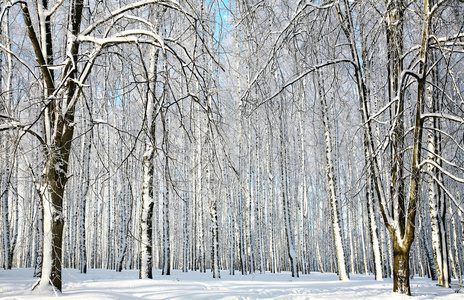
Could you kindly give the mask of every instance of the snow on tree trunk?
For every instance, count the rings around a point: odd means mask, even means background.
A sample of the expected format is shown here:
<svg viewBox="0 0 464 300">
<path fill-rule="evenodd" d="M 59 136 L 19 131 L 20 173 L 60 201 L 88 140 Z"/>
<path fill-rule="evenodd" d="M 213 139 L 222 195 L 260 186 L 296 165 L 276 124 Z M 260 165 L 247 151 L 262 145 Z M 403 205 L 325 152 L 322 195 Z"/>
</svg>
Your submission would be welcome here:
<svg viewBox="0 0 464 300">
<path fill-rule="evenodd" d="M 51 157 L 48 159 L 44 173 L 46 177 L 44 179 L 41 188 L 41 196 L 43 208 L 43 259 L 39 289 L 47 289 L 51 286 L 59 291 L 62 291 L 62 244 L 64 220 L 63 215 L 63 208 L 64 184 L 66 181 L 66 169 L 63 168 L 66 163 L 56 157 L 65 157 L 67 162 L 69 151 L 66 156 L 60 150 L 60 154 L 52 152 Z"/>
</svg>

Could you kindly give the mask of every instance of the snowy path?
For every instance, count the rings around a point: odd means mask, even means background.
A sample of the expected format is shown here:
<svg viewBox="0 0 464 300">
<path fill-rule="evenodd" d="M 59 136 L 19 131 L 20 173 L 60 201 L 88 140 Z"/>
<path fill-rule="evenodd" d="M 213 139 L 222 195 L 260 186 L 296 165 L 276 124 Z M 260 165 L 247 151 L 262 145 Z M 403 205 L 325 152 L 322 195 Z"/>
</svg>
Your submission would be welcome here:
<svg viewBox="0 0 464 300">
<path fill-rule="evenodd" d="M 298 278 L 291 278 L 290 273 L 273 274 L 269 273 L 244 276 L 240 275 L 230 276 L 227 271 L 222 271 L 222 279 L 213 279 L 211 272 L 205 273 L 193 272 L 183 273 L 177 270 L 173 271 L 171 276 L 161 276 L 159 271 L 154 271 L 154 280 L 138 280 L 138 270 L 126 271 L 120 273 L 110 270 L 89 270 L 88 274 L 84 275 L 75 270 L 68 269 L 63 271 L 64 281 L 63 292 L 59 297 L 66 299 L 100 300 L 109 299 L 134 299 L 138 298 L 147 299 L 344 299 L 408 299 L 410 298 L 392 293 L 392 279 L 381 282 L 375 282 L 373 276 L 359 275 L 351 275 L 352 280 L 344 282 L 338 281 L 338 276 L 332 273 L 303 275 Z M 42 294 L 36 291 L 30 293 L 30 288 L 36 280 L 31 277 L 32 269 L 15 269 L 10 271 L 0 270 L 0 299 L 48 299 L 56 295 L 52 294 Z M 416 278 L 411 281 L 412 292 L 414 297 L 409 299 L 457 299 L 464 300 L 464 293 L 457 294 L 451 289 L 437 287 L 436 283 L 426 278 Z"/>
</svg>

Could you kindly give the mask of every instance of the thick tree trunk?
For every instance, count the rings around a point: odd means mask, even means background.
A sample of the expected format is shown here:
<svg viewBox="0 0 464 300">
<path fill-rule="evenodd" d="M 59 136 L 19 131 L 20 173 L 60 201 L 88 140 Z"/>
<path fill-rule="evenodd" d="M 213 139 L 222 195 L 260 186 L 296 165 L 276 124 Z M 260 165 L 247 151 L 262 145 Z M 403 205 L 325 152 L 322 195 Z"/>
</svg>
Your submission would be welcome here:
<svg viewBox="0 0 464 300">
<path fill-rule="evenodd" d="M 410 281 L 409 258 L 409 247 L 406 247 L 397 241 L 393 237 L 393 253 L 394 251 L 393 260 L 393 291 L 402 294 L 411 295 L 410 288 Z"/>
<path fill-rule="evenodd" d="M 44 209 L 44 214 L 43 223 L 44 221 L 43 262 L 40 283 L 41 287 L 45 287 L 51 285 L 55 288 L 61 291 L 62 287 L 61 261 L 62 255 L 62 246 L 63 226 L 64 224 L 62 215 L 62 200 L 64 189 L 53 191 L 55 189 L 46 187 L 48 186 L 43 186 L 44 189 L 48 189 L 42 197 Z"/>
<path fill-rule="evenodd" d="M 64 220 L 63 215 L 63 204 L 64 190 L 67 179 L 67 166 L 72 133 L 64 136 L 68 138 L 61 149 L 52 151 L 47 161 L 44 173 L 44 177 L 40 190 L 43 209 L 43 231 L 44 235 L 43 242 L 43 259 L 39 289 L 45 289 L 51 286 L 59 291 L 62 291 L 62 244 Z"/>
</svg>

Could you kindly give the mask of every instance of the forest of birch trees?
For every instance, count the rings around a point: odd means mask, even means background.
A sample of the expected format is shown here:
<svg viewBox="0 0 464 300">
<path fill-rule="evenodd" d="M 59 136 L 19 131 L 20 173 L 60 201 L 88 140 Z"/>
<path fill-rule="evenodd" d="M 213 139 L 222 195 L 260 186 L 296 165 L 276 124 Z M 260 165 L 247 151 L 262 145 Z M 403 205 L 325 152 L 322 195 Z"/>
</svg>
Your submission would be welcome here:
<svg viewBox="0 0 464 300">
<path fill-rule="evenodd" d="M 451 279 L 462 281 L 464 264 L 464 4 L 462 0 L 118 0 L 0 0 L 0 264 L 4 269 L 27 268 L 39 279 L 33 288 L 61 290 L 63 268 L 124 270 L 139 269 L 139 278 L 152 278 L 153 268 L 167 275 L 173 270 L 210 272 L 215 279 L 223 272 L 242 274 L 289 271 L 293 277 L 312 272 L 336 272 L 342 281 L 357 273 L 374 274 L 376 280 L 393 277 L 393 291 L 410 295 L 410 277 L 425 276 L 448 288 Z"/>
</svg>

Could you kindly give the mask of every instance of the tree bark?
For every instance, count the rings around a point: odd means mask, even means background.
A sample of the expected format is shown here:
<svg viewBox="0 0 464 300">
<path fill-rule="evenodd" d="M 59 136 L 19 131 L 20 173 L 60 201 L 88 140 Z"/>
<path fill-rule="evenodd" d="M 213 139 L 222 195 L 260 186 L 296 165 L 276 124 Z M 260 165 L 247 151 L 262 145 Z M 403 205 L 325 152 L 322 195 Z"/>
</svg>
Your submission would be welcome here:
<svg viewBox="0 0 464 300">
<path fill-rule="evenodd" d="M 411 295 L 410 288 L 410 281 L 409 258 L 409 253 L 410 247 L 404 247 L 397 239 L 393 239 L 393 291 L 402 294 Z"/>
</svg>

